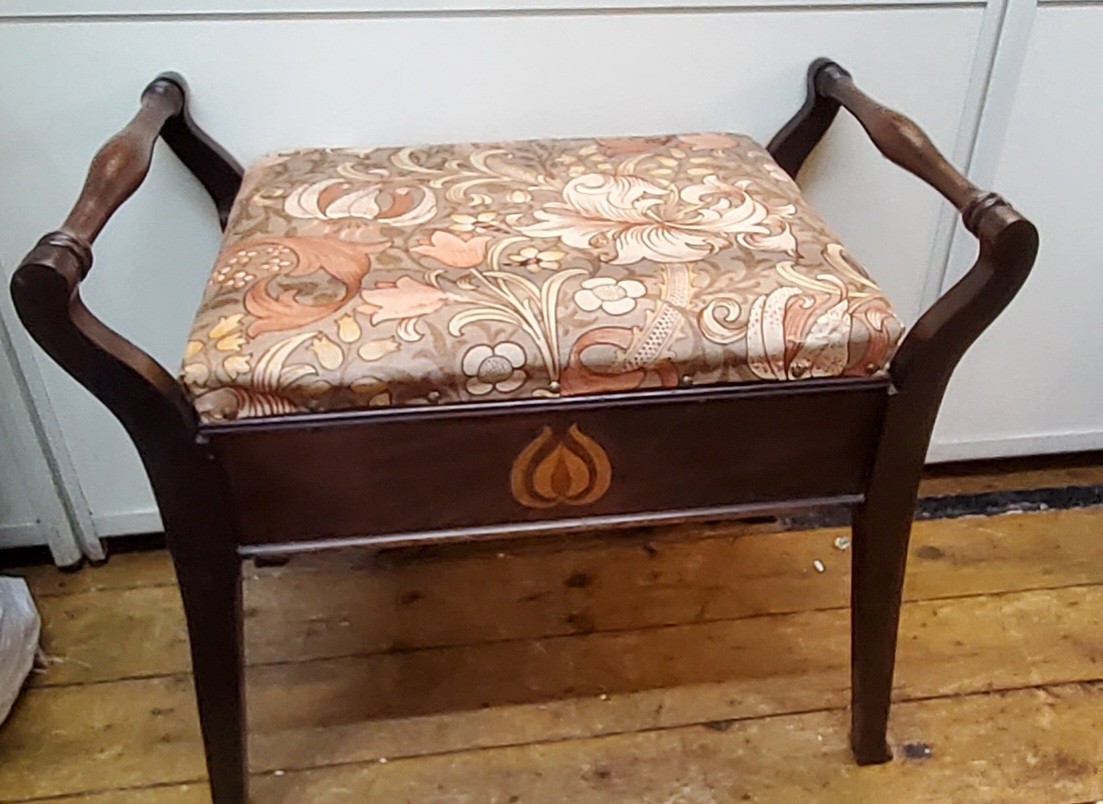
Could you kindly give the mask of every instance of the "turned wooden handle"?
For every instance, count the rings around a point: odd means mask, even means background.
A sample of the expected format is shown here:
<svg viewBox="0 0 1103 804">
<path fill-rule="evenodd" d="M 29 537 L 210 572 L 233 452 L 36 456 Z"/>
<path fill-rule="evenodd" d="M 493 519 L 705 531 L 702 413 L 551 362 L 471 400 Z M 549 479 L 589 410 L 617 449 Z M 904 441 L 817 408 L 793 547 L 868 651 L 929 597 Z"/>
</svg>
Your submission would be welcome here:
<svg viewBox="0 0 1103 804">
<path fill-rule="evenodd" d="M 858 88 L 847 71 L 834 62 L 825 62 L 815 74 L 816 89 L 821 94 L 836 101 L 856 118 L 880 152 L 893 163 L 926 181 L 961 211 L 985 194 L 974 185 L 946 160 L 922 129 L 910 118 L 875 101 Z"/>
<path fill-rule="evenodd" d="M 914 121 L 880 104 L 857 88 L 848 72 L 829 58 L 814 60 L 807 72 L 807 96 L 803 107 L 779 130 L 767 147 L 780 166 L 794 178 L 818 142 L 827 131 L 841 106 L 856 118 L 879 151 L 892 162 L 933 187 L 959 210 L 965 227 L 978 238 L 979 252 L 974 266 L 954 286 L 941 295 L 908 332 L 889 366 L 897 389 L 911 389 L 911 396 L 923 404 L 932 424 L 942 393 L 955 365 L 967 349 L 1010 302 L 1030 274 L 1038 249 L 1038 230 L 999 195 L 979 189 L 948 162 Z"/>
<path fill-rule="evenodd" d="M 977 237 L 981 248 L 973 268 L 927 310 L 913 326 L 894 356 L 890 370 L 898 388 L 921 387 L 938 390 L 925 391 L 939 398 L 959 358 L 1010 302 L 1028 277 L 1038 251 L 1038 233 L 1034 226 L 997 194 L 979 189 L 948 162 L 914 120 L 878 103 L 856 87 L 849 73 L 834 62 L 825 60 L 812 66 L 816 93 L 848 110 L 861 124 L 878 150 L 889 160 L 932 186 L 959 210 L 966 228 Z M 932 417 L 937 409 L 937 402 L 930 409 Z"/>
<path fill-rule="evenodd" d="M 153 358 L 102 323 L 82 304 L 78 286 L 92 265 L 92 244 L 114 212 L 134 193 L 149 172 L 154 145 L 166 125 L 185 117 L 185 85 L 180 77 L 165 73 L 153 81 L 142 94 L 140 110 L 128 125 L 106 143 L 94 157 L 78 200 L 60 228 L 43 236 L 15 271 L 11 283 L 11 295 L 18 316 L 35 341 L 64 369 L 105 404 L 123 423 L 143 452 L 143 440 L 165 440 L 164 432 L 191 433 L 195 424 L 195 412 L 178 382 Z M 167 430 L 150 425 L 150 421 L 166 422 Z"/>
<path fill-rule="evenodd" d="M 107 142 L 94 157 L 80 195 L 60 230 L 60 234 L 75 241 L 69 246 L 81 252 L 87 252 L 90 266 L 90 247 L 111 216 L 138 188 L 149 171 L 154 145 L 166 121 L 182 112 L 185 100 L 182 88 L 167 76 L 162 76 L 151 83 L 143 93 L 140 110 L 127 126 Z"/>
</svg>

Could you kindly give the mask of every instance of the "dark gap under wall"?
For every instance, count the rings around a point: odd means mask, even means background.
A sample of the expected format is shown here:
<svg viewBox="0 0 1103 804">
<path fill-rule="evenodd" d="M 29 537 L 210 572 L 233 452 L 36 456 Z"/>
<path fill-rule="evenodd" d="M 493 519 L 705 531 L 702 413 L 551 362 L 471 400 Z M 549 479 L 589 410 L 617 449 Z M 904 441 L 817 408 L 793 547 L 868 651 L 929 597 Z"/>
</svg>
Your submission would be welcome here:
<svg viewBox="0 0 1103 804">
<path fill-rule="evenodd" d="M 949 519 L 967 516 L 987 516 L 1012 513 L 1022 513 L 1081 508 L 1103 505 L 1103 484 L 1094 484 L 1019 490 L 1006 490 L 976 493 L 920 497 L 915 516 L 915 520 Z M 850 521 L 850 510 L 843 506 L 832 506 L 820 510 L 782 517 L 786 529 L 806 529 L 847 525 Z"/>
</svg>

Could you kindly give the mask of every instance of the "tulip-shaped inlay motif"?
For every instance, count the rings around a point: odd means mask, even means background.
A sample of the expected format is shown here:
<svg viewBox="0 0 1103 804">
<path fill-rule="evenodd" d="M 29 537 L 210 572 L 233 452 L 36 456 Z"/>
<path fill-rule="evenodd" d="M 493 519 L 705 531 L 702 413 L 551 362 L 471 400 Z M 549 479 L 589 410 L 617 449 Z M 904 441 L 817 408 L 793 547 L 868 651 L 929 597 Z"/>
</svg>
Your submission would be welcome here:
<svg viewBox="0 0 1103 804">
<path fill-rule="evenodd" d="M 571 425 L 565 433 L 558 434 L 546 426 L 535 439 L 524 448 L 513 463 L 510 480 L 512 494 L 519 503 L 529 508 L 547 508 L 562 504 L 577 506 L 590 504 L 600 499 L 609 488 L 612 477 L 612 468 L 605 450 L 594 440 L 580 431 L 577 425 Z"/>
</svg>

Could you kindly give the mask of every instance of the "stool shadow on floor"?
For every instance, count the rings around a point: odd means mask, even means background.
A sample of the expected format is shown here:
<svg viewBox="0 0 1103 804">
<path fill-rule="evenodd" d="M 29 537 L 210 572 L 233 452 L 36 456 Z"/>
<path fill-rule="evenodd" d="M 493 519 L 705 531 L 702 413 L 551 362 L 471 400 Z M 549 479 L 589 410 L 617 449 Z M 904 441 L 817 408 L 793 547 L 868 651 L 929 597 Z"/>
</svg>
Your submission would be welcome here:
<svg viewBox="0 0 1103 804">
<path fill-rule="evenodd" d="M 434 554 L 338 552 L 296 559 L 284 567 L 246 571 L 246 623 L 251 727 L 262 733 L 565 699 L 619 694 L 689 685 L 775 679 L 821 671 L 837 673 L 840 690 L 848 685 L 846 640 L 809 644 L 802 635 L 834 624 L 846 629 L 845 601 L 849 554 L 830 548 L 831 531 L 819 536 L 831 572 L 820 573 L 806 558 L 781 548 L 767 534 L 777 523 L 693 526 L 695 541 L 679 540 L 689 525 L 627 533 L 617 544 L 566 549 L 541 543 L 526 549 L 440 550 Z M 798 618 L 776 616 L 785 612 L 803 612 Z M 294 690 L 295 705 L 287 705 L 288 691 Z"/>
</svg>

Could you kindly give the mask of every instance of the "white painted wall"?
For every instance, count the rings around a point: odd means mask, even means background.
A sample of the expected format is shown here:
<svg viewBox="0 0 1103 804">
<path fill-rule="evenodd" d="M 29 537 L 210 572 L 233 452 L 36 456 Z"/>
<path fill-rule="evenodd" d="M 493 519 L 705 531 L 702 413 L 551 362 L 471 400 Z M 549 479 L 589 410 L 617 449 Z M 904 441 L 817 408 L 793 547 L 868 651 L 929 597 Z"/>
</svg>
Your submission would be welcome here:
<svg viewBox="0 0 1103 804">
<path fill-rule="evenodd" d="M 57 225 L 75 197 L 92 152 L 133 113 L 140 88 L 162 69 L 177 69 L 192 83 L 196 119 L 243 161 L 275 148 L 309 144 L 358 145 L 581 134 L 616 134 L 728 128 L 766 139 L 803 101 L 803 74 L 811 58 L 828 54 L 846 66 L 873 96 L 909 112 L 961 165 L 969 161 L 978 127 L 983 134 L 992 67 L 1014 58 L 995 48 L 1007 15 L 1004 0 L 857 1 L 698 0 L 688 7 L 652 0 L 411 0 L 407 2 L 135 0 L 0 0 L 0 264 L 14 266 L 39 234 Z M 214 216 L 197 183 L 163 150 L 147 183 L 99 240 L 85 300 L 107 321 L 173 369 L 218 242 Z M 913 320 L 942 282 L 954 221 L 935 194 L 882 160 L 851 119 L 842 117 L 802 177 L 811 198 L 883 285 L 904 317 Z M 40 403 L 53 409 L 97 531 L 106 535 L 158 527 L 147 482 L 121 429 L 94 400 L 36 352 L 20 355 L 44 380 Z M 991 389 L 992 358 L 969 362 L 941 424 L 934 456 L 997 452 L 1024 434 L 1033 438 L 1053 420 L 1049 411 L 1028 411 L 1016 419 L 973 415 L 973 406 L 1007 393 Z M 1002 175 L 1008 193 L 1029 211 L 1048 201 L 1027 176 Z M 985 348 L 1008 362 L 1007 334 L 987 339 Z M 1103 433 L 1103 420 L 1071 417 L 1068 424 Z M 1009 146 L 1033 154 L 1030 134 L 1009 136 Z M 1007 0 L 1021 17 L 1025 0 Z"/>
<path fill-rule="evenodd" d="M 1103 177 L 1103 82 L 1103 5 L 1093 3 L 1043 2 L 1034 18 L 1005 128 L 991 131 L 998 157 L 991 166 L 991 184 L 1018 203 L 1040 228 L 1042 242 L 1038 264 L 1019 297 L 967 355 L 954 378 L 937 430 L 936 455 L 950 458 L 1103 448 L 1103 379 L 1095 344 L 1103 322 L 1103 256 L 1095 244 L 1100 233 L 1098 187 Z M 958 254 L 948 278 L 956 278 L 968 263 Z"/>
</svg>

